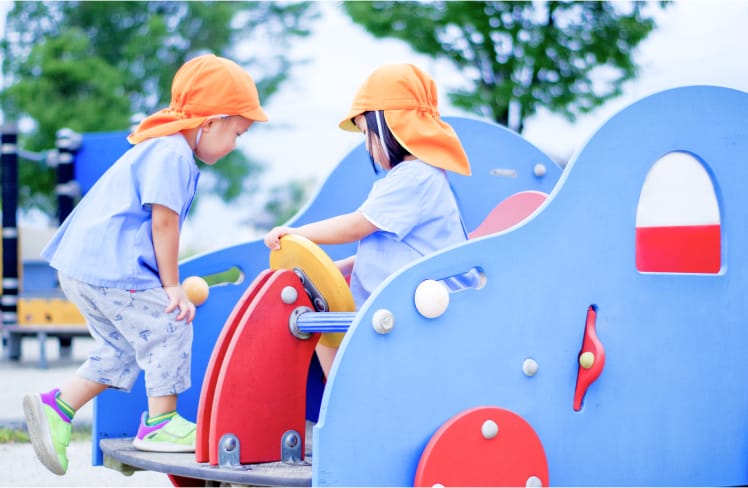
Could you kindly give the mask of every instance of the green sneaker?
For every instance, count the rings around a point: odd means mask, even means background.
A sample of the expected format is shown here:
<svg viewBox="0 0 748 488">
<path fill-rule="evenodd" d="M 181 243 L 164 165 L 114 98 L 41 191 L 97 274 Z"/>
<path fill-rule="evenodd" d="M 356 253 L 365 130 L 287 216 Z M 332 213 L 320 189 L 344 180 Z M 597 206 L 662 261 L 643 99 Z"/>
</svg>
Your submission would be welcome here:
<svg viewBox="0 0 748 488">
<path fill-rule="evenodd" d="M 133 441 L 133 446 L 137 449 L 145 451 L 158 452 L 194 452 L 196 439 L 196 424 L 188 421 L 177 414 L 170 419 L 152 426 L 146 424 L 148 413 L 144 412 L 141 417 L 140 427 L 136 436 Z"/>
<path fill-rule="evenodd" d="M 54 474 L 65 475 L 68 465 L 66 451 L 71 435 L 71 422 L 65 419 L 57 406 L 56 399 L 59 389 L 55 389 L 47 393 L 26 395 L 23 401 L 24 410 L 29 436 L 36 454 L 41 463 Z"/>
</svg>

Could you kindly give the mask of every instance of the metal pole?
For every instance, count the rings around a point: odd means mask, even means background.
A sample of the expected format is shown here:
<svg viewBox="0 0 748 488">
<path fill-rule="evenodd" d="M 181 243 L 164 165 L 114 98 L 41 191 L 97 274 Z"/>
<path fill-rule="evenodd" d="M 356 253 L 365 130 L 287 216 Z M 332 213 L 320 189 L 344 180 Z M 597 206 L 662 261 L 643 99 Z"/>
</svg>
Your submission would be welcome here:
<svg viewBox="0 0 748 488">
<path fill-rule="evenodd" d="M 74 153 L 80 148 L 81 142 L 81 136 L 69 128 L 62 128 L 56 134 L 56 145 L 58 153 L 57 167 L 56 170 L 57 180 L 56 191 L 58 203 L 58 219 L 60 225 L 72 211 L 75 205 L 75 201 L 80 195 L 80 188 L 75 179 Z"/>
<path fill-rule="evenodd" d="M 298 330 L 305 333 L 328 332 L 346 332 L 357 314 L 356 312 L 306 312 L 300 314 L 296 319 L 296 323 Z"/>
<path fill-rule="evenodd" d="M 62 223 L 72 211 L 76 203 L 76 199 L 80 197 L 80 186 L 75 179 L 75 161 L 74 154 L 81 147 L 82 136 L 69 128 L 64 128 L 56 132 L 57 164 L 56 168 L 57 184 L 55 189 L 58 205 L 58 224 Z M 72 337 L 66 336 L 58 336 L 59 349 L 61 358 L 68 358 L 72 356 Z"/>
<path fill-rule="evenodd" d="M 17 219 L 18 186 L 19 182 L 17 142 L 18 130 L 16 124 L 9 124 L 2 125 L 2 132 L 0 136 L 0 164 L 2 192 L 2 296 L 0 300 L 0 309 L 2 313 L 2 322 L 3 328 L 17 325 L 17 305 L 19 290 L 19 259 Z M 19 359 L 21 354 L 20 347 L 20 338 L 10 335 L 4 329 L 3 334 L 3 342 L 8 348 L 6 356 L 10 359 Z"/>
</svg>

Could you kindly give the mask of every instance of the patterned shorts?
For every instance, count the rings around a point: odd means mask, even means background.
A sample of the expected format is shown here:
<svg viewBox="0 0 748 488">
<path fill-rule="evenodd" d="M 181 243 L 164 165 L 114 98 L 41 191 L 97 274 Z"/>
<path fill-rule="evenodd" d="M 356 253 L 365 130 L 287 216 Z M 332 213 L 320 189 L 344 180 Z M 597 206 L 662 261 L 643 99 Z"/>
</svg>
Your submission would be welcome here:
<svg viewBox="0 0 748 488">
<path fill-rule="evenodd" d="M 88 358 L 78 370 L 78 375 L 95 382 L 126 391 L 130 391 L 142 369 L 145 373 L 146 394 L 150 397 L 178 394 L 190 388 L 191 349 L 193 336 L 192 324 L 176 318 L 178 310 L 169 313 L 163 312 L 170 301 L 162 287 L 139 291 L 130 291 L 91 285 L 61 274 L 59 278 L 61 287 L 70 301 L 76 305 L 86 320 L 89 329 L 96 343 Z"/>
</svg>

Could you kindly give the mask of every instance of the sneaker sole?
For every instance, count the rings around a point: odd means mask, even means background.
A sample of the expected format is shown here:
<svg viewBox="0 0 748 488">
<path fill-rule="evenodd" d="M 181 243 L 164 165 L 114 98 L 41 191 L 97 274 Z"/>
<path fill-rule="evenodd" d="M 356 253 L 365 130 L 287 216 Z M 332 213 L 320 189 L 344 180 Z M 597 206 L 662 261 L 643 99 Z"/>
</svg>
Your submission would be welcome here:
<svg viewBox="0 0 748 488">
<path fill-rule="evenodd" d="M 195 452 L 195 447 L 163 442 L 157 442 L 141 440 L 136 437 L 133 441 L 133 447 L 141 451 L 175 453 L 186 453 Z"/>
<path fill-rule="evenodd" d="M 23 402 L 24 412 L 30 439 L 37 457 L 48 470 L 57 475 L 65 475 L 65 470 L 61 465 L 58 459 L 57 453 L 52 442 L 51 433 L 41 401 L 37 396 L 25 395 Z"/>
</svg>

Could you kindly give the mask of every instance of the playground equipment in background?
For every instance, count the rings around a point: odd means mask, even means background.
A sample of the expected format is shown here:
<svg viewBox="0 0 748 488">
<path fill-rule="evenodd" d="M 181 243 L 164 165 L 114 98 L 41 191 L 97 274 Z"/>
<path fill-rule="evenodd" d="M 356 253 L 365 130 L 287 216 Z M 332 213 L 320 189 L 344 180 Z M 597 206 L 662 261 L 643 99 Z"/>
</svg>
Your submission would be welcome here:
<svg viewBox="0 0 748 488">
<path fill-rule="evenodd" d="M 10 123 L 2 127 L 2 201 L 4 211 L 2 215 L 3 238 L 2 251 L 2 295 L 0 302 L 2 309 L 2 324 L 0 330 L 5 348 L 4 357 L 15 361 L 21 359 L 21 342 L 24 337 L 35 337 L 40 344 L 40 367 L 47 367 L 46 337 L 58 337 L 61 357 L 70 356 L 73 337 L 89 335 L 85 322 L 75 306 L 68 301 L 60 289 L 56 272 L 39 255 L 41 248 L 38 242 L 28 243 L 27 239 L 48 241 L 52 233 L 27 229 L 19 229 L 17 225 L 18 181 L 18 157 L 55 167 L 57 174 L 56 187 L 59 223 L 71 212 L 77 197 L 85 193 L 98 178 L 129 146 L 125 138 L 128 132 L 117 132 L 79 135 L 68 129 L 58 130 L 55 150 L 44 153 L 34 153 L 17 148 L 17 128 Z M 28 251 L 33 248 L 33 252 L 21 252 L 22 248 Z"/>
<path fill-rule="evenodd" d="M 656 485 L 746 485 L 748 478 L 748 391 L 744 387 L 748 358 L 742 351 L 748 337 L 745 297 L 748 291 L 748 198 L 742 184 L 748 176 L 747 93 L 720 87 L 682 87 L 652 95 L 626 108 L 603 125 L 571 161 L 552 192 L 528 218 L 506 231 L 477 238 L 414 263 L 383 283 L 352 318 L 324 389 L 312 430 L 312 467 L 292 464 L 238 466 L 243 451 L 253 451 L 252 439 L 230 439 L 219 447 L 220 466 L 197 463 L 192 455 L 137 457 L 111 437 L 134 435 L 138 412 L 146 407 L 114 391 L 99 397 L 94 423 L 94 464 L 101 464 L 99 446 L 106 448 L 108 458 L 173 474 L 172 482 L 180 486 L 196 478 L 260 484 L 311 484 L 320 486 L 493 485 L 629 486 Z M 224 317 L 245 303 L 243 286 L 216 288 L 197 314 L 196 344 L 212 344 Z M 422 282 L 453 280 L 474 271 L 483 279 L 463 289 L 450 289 L 448 305 L 429 319 L 419 312 L 414 299 Z M 182 263 L 183 273 L 194 274 L 244 262 L 246 274 L 264 279 L 259 272 L 249 273 L 251 243 Z M 208 358 L 197 346 L 193 376 L 203 374 Z M 308 375 L 307 407 L 317 403 L 313 372 Z M 384 312 L 392 315 L 387 334 L 375 326 Z M 243 375 L 262 374 L 264 365 L 249 361 Z M 485 201 L 481 213 L 469 217 L 471 230 L 489 213 Z M 266 298 L 282 309 L 282 289 Z M 501 140 L 506 148 L 530 145 L 519 140 Z M 248 395 L 238 378 L 232 378 L 238 394 Z M 459 193 L 469 212 L 471 192 Z M 274 274 L 296 288 L 292 275 Z M 180 407 L 196 406 L 188 394 Z M 473 180 L 485 184 L 480 169 Z M 495 161 L 504 155 L 494 146 Z"/>
</svg>

